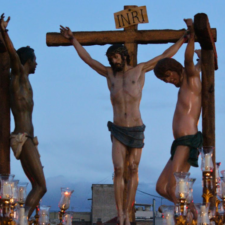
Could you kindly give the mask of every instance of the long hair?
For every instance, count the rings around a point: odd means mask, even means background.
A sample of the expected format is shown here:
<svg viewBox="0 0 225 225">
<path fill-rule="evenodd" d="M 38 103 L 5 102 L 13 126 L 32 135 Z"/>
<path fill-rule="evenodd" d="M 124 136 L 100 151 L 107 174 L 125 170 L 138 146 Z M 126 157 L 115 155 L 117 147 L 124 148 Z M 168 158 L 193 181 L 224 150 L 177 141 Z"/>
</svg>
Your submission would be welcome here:
<svg viewBox="0 0 225 225">
<path fill-rule="evenodd" d="M 159 60 L 154 68 L 154 72 L 157 77 L 160 78 L 164 77 L 165 76 L 165 72 L 168 71 L 168 70 L 177 72 L 180 76 L 181 75 L 183 70 L 183 67 L 179 62 L 172 58 L 166 58 Z"/>
<path fill-rule="evenodd" d="M 106 53 L 106 56 L 109 57 L 111 55 L 113 55 L 117 53 L 121 55 L 122 58 L 125 58 L 124 56 L 126 56 L 126 60 L 127 64 L 130 65 L 130 58 L 127 48 L 122 44 L 113 44 L 113 45 L 109 47 Z"/>
</svg>

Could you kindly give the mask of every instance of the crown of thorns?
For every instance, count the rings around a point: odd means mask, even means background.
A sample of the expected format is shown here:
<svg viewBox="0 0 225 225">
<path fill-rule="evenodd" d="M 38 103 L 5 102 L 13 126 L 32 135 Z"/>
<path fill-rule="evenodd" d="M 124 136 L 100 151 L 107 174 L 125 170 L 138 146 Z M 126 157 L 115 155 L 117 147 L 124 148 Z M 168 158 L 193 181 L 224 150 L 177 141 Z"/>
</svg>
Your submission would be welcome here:
<svg viewBox="0 0 225 225">
<path fill-rule="evenodd" d="M 122 55 L 128 55 L 128 51 L 126 47 L 122 45 L 118 46 L 117 45 L 113 45 L 110 47 L 109 48 L 106 53 L 106 55 L 112 55 L 118 53 Z"/>
</svg>

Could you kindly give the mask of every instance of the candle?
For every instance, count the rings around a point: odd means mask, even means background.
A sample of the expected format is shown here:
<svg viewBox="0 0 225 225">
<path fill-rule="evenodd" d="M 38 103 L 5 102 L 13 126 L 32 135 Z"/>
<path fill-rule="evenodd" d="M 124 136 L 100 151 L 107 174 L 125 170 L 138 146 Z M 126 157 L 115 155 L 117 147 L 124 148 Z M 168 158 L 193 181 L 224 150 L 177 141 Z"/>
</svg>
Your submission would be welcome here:
<svg viewBox="0 0 225 225">
<path fill-rule="evenodd" d="M 26 189 L 23 187 L 19 187 L 18 196 L 18 202 L 20 203 L 24 203 L 25 202 L 26 194 Z"/>
<path fill-rule="evenodd" d="M 183 195 L 187 192 L 185 191 L 186 189 L 186 181 L 185 183 L 184 179 L 180 179 L 179 184 L 179 188 L 180 198 L 184 198 L 185 196 Z"/>
<path fill-rule="evenodd" d="M 166 217 L 166 224 L 169 225 L 174 225 L 175 224 L 174 221 L 174 217 L 172 213 L 170 212 L 169 212 Z M 69 225 L 68 223 L 67 225 Z"/>
<path fill-rule="evenodd" d="M 43 210 L 41 214 L 41 222 L 44 223 L 48 223 L 49 222 L 48 219 L 48 215 L 47 215 L 45 210 Z"/>
<path fill-rule="evenodd" d="M 2 195 L 3 199 L 10 199 L 12 190 L 11 185 L 9 182 L 3 182 L 3 191 Z"/>
<path fill-rule="evenodd" d="M 66 225 L 72 225 L 72 219 L 70 214 L 67 214 L 66 217 Z"/>
<path fill-rule="evenodd" d="M 24 225 L 25 209 L 26 208 L 21 207 L 19 213 L 19 223 L 20 225 Z"/>
<path fill-rule="evenodd" d="M 207 210 L 205 205 L 202 205 L 201 208 L 201 221 L 202 219 L 201 223 L 206 224 L 208 224 L 208 220 L 209 220 L 207 213 L 208 214 Z"/>
<path fill-rule="evenodd" d="M 222 198 L 225 198 L 225 183 L 223 182 L 221 182 L 222 190 Z"/>
<path fill-rule="evenodd" d="M 60 204 L 60 208 L 65 210 L 69 208 L 70 202 L 70 193 L 68 192 L 64 192 L 66 193 L 63 193 Z"/>
<path fill-rule="evenodd" d="M 209 154 L 205 154 L 205 171 L 210 171 L 211 163 L 211 155 Z"/>
<path fill-rule="evenodd" d="M 18 195 L 17 186 L 12 186 L 12 197 L 13 199 L 17 199 Z"/>
</svg>

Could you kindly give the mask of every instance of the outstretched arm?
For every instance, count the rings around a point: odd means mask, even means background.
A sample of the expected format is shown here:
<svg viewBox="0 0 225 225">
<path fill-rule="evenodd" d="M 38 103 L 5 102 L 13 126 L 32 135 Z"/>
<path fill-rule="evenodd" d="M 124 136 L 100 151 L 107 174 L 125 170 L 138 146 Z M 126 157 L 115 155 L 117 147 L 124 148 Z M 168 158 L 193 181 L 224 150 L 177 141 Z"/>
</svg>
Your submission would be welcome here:
<svg viewBox="0 0 225 225">
<path fill-rule="evenodd" d="M 12 74 L 14 75 L 18 75 L 21 68 L 21 63 L 18 55 L 15 50 L 13 45 L 8 35 L 7 30 L 7 26 L 10 19 L 10 16 L 5 22 L 4 19 L 4 12 L 1 16 L 0 21 L 0 30 L 6 46 L 8 52 L 10 57 L 12 69 Z"/>
<path fill-rule="evenodd" d="M 199 96 L 201 93 L 201 82 L 200 78 L 201 62 L 201 51 L 199 50 L 194 51 L 194 38 L 195 34 L 194 33 L 194 29 L 192 19 L 186 19 L 188 20 L 184 20 L 187 25 L 190 34 L 189 36 L 189 40 L 186 48 L 185 55 L 185 60 L 184 65 L 185 63 L 185 68 L 186 80 L 189 88 L 195 93 Z M 199 60 L 196 66 L 194 64 L 193 59 L 194 53 L 195 51 L 199 58 Z"/>
<path fill-rule="evenodd" d="M 179 49 L 186 40 L 187 39 L 186 35 L 187 31 L 178 41 L 167 49 L 160 55 L 154 58 L 149 61 L 147 61 L 144 65 L 142 70 L 146 72 L 150 71 L 150 70 L 154 69 L 154 68 L 158 61 L 164 58 L 171 57 L 176 54 Z"/>
<path fill-rule="evenodd" d="M 192 19 L 186 19 L 184 20 L 188 28 L 189 32 L 189 38 L 185 53 L 185 62 L 184 60 L 185 67 L 185 71 L 187 75 L 187 80 L 189 77 L 198 76 L 200 71 L 198 71 L 200 68 L 200 61 L 197 67 L 197 64 L 195 67 L 193 60 L 194 52 L 194 41 L 195 37 L 193 24 Z M 199 51 L 196 52 L 199 57 L 201 56 Z"/>
<path fill-rule="evenodd" d="M 92 58 L 89 54 L 77 40 L 73 35 L 73 34 L 70 29 L 71 28 L 65 27 L 64 27 L 60 25 L 60 31 L 63 36 L 71 41 L 72 44 L 76 50 L 80 58 L 93 69 L 101 75 L 106 76 L 107 76 L 107 71 L 106 67 L 102 65 L 102 64 L 97 61 L 93 59 Z"/>
</svg>

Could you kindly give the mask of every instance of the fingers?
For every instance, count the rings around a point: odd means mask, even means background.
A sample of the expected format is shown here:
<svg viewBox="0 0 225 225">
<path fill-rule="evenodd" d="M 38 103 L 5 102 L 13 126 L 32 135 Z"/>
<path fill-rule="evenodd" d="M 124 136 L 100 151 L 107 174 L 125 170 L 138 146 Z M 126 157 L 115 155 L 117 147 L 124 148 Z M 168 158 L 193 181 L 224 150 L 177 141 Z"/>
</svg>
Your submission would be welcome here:
<svg viewBox="0 0 225 225">
<path fill-rule="evenodd" d="M 4 19 L 4 12 L 1 16 L 1 20 Z"/>
<path fill-rule="evenodd" d="M 193 22 L 192 23 L 192 19 L 188 18 L 190 19 L 184 19 L 184 21 L 188 27 L 191 26 L 192 26 Z"/>
<path fill-rule="evenodd" d="M 9 16 L 6 22 L 8 23 L 10 20 L 10 16 Z"/>
<path fill-rule="evenodd" d="M 61 25 L 60 24 L 60 29 L 65 30 L 70 30 L 70 28 L 68 27 L 64 27 Z"/>
</svg>

